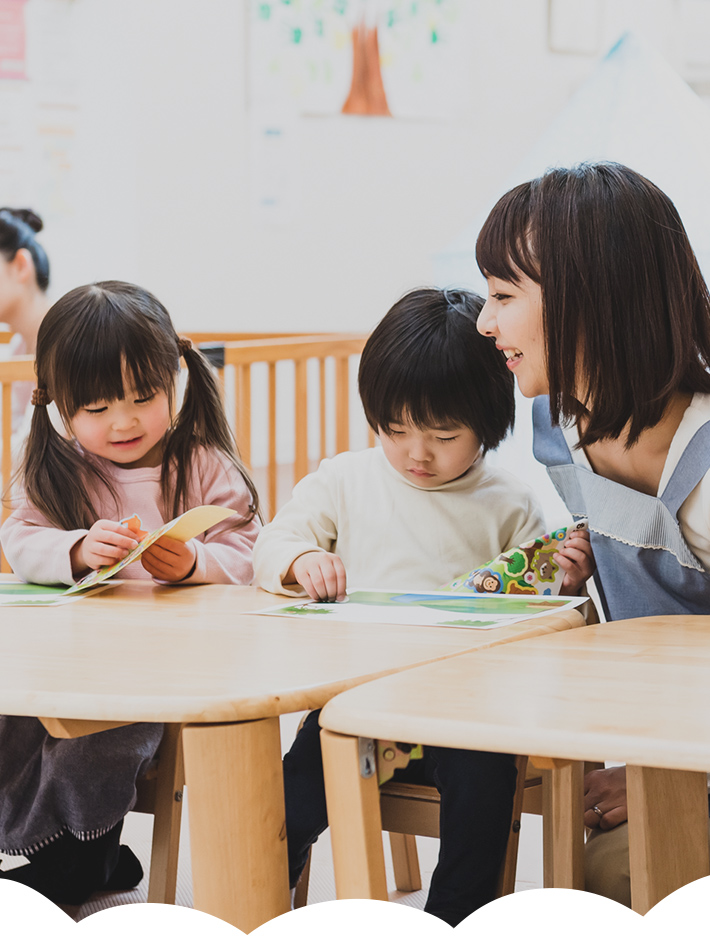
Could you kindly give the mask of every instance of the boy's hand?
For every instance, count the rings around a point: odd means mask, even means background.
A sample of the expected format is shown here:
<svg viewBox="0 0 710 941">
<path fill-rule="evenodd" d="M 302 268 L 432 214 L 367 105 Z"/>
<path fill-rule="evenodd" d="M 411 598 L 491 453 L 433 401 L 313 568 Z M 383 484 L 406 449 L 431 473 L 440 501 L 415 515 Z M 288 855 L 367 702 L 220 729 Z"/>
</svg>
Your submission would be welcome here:
<svg viewBox="0 0 710 941">
<path fill-rule="evenodd" d="M 311 551 L 299 556 L 292 564 L 284 580 L 285 585 L 297 581 L 314 601 L 344 601 L 346 596 L 346 572 L 341 559 L 333 553 Z"/>
<path fill-rule="evenodd" d="M 173 582 L 180 581 L 191 575 L 196 563 L 196 550 L 191 539 L 184 543 L 166 536 L 162 536 L 142 554 L 141 559 L 142 565 L 153 577 L 164 581 Z"/>
<path fill-rule="evenodd" d="M 94 523 L 85 537 L 72 548 L 71 553 L 72 570 L 75 574 L 83 572 L 89 569 L 96 569 L 106 566 L 112 565 L 121 560 L 139 544 L 133 533 L 126 527 L 114 521 L 100 519 Z"/>
<path fill-rule="evenodd" d="M 571 534 L 565 541 L 562 548 L 553 556 L 554 560 L 565 573 L 561 588 L 561 593 L 567 595 L 575 595 L 580 592 L 588 578 L 592 576 L 596 567 L 588 531 L 580 530 Z"/>
</svg>

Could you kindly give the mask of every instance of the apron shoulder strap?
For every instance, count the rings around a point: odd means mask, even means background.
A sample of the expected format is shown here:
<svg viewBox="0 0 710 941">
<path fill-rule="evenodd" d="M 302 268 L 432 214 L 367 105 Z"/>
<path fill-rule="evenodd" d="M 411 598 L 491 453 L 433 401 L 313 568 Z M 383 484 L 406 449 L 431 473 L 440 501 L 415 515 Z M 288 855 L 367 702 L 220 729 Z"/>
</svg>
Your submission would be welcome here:
<svg viewBox="0 0 710 941">
<path fill-rule="evenodd" d="M 538 396 L 533 403 L 533 427 L 534 431 L 533 450 L 535 458 L 547 467 L 573 463 L 571 454 L 560 425 L 553 425 L 550 414 L 549 401 L 549 396 Z"/>
<path fill-rule="evenodd" d="M 669 511 L 675 516 L 683 503 L 710 469 L 710 420 L 697 430 L 683 453 L 668 482 L 660 498 Z"/>
</svg>

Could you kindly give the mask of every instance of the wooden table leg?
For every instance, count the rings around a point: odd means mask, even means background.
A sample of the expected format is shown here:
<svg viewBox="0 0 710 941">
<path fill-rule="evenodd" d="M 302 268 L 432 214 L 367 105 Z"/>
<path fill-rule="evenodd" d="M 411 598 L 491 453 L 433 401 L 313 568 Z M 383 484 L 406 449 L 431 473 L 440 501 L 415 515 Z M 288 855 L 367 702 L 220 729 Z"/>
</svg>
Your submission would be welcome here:
<svg viewBox="0 0 710 941">
<path fill-rule="evenodd" d="M 376 772 L 367 777 L 361 775 L 359 739 L 322 730 L 321 735 L 326 792 L 333 856 L 337 899 L 388 899 L 384 859 L 378 782 Z"/>
<path fill-rule="evenodd" d="M 90 720 L 82 719 L 66 719 L 37 717 L 51 737 L 65 739 L 76 738 L 132 724 L 131 722 L 119 721 Z"/>
<path fill-rule="evenodd" d="M 584 889 L 584 834 L 583 811 L 583 788 L 584 766 L 582 762 L 550 762 L 553 766 L 543 770 L 543 817 L 544 887 Z M 541 759 L 531 759 L 536 765 Z"/>
<path fill-rule="evenodd" d="M 707 832 L 708 813 L 707 776 L 702 772 L 684 772 L 633 766 L 627 766 L 627 785 L 632 909 L 643 915 L 658 902 L 676 889 L 710 873 L 710 863 Z"/>
<path fill-rule="evenodd" d="M 290 910 L 283 782 L 278 717 L 241 723 L 212 725 L 188 725 L 183 730 L 185 777 L 189 795 L 189 813 L 194 901 L 194 908 L 223 919 L 247 933 L 272 918 Z"/>
</svg>

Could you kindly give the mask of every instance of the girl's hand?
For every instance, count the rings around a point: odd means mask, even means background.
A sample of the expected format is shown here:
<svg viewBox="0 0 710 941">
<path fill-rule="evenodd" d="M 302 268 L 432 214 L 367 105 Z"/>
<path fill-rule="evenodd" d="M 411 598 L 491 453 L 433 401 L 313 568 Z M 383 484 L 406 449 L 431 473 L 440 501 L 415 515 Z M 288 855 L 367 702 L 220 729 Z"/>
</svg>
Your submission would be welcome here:
<svg viewBox="0 0 710 941">
<path fill-rule="evenodd" d="M 614 828 L 627 820 L 626 767 L 614 767 L 613 768 L 590 771 L 584 778 L 584 822 L 587 827 L 609 830 Z M 595 806 L 601 811 L 601 815 L 594 810 Z"/>
<path fill-rule="evenodd" d="M 72 570 L 75 575 L 90 569 L 97 569 L 105 566 L 112 565 L 121 560 L 139 544 L 133 533 L 126 527 L 116 522 L 102 519 L 93 524 L 86 536 L 73 547 L 71 551 Z"/>
<path fill-rule="evenodd" d="M 292 564 L 284 580 L 284 584 L 298 582 L 314 601 L 344 601 L 346 596 L 346 572 L 341 559 L 333 553 L 311 551 L 299 556 Z"/>
<path fill-rule="evenodd" d="M 588 579 L 593 575 L 596 567 L 588 531 L 581 530 L 575 532 L 568 537 L 560 550 L 553 555 L 554 560 L 565 573 L 561 588 L 561 593 L 567 595 L 575 595 L 579 593 Z"/>
<path fill-rule="evenodd" d="M 184 543 L 166 536 L 162 536 L 142 554 L 141 559 L 142 565 L 153 577 L 164 581 L 177 582 L 186 578 L 193 573 L 196 562 L 196 551 L 192 540 Z"/>
</svg>

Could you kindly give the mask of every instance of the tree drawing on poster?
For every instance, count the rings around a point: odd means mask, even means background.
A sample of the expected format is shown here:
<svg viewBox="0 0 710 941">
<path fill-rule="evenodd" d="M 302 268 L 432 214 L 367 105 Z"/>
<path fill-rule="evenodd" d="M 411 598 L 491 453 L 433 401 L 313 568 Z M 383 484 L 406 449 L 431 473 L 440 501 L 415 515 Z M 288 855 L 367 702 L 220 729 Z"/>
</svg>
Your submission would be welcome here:
<svg viewBox="0 0 710 941">
<path fill-rule="evenodd" d="M 466 60 L 462 31 L 456 29 L 463 11 L 463 0 L 269 0 L 252 0 L 250 28 L 250 97 L 253 108 L 283 108 L 303 114 L 351 114 L 423 118 L 455 116 L 457 89 L 464 82 L 461 69 Z"/>
</svg>

